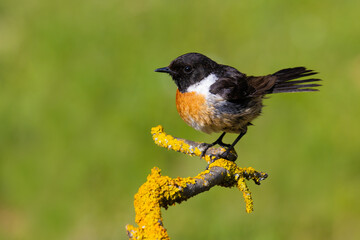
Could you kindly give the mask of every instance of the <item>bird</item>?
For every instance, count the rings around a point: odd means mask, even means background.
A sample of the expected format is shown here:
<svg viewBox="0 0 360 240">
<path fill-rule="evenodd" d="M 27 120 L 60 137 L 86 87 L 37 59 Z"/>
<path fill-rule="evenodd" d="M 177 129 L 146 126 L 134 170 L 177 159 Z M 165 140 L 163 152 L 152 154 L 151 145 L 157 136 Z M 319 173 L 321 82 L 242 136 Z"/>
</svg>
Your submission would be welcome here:
<svg viewBox="0 0 360 240">
<path fill-rule="evenodd" d="M 154 72 L 166 73 L 170 75 L 177 86 L 176 97 L 176 108 L 181 118 L 190 126 L 197 130 L 208 134 L 221 132 L 221 135 L 212 143 L 204 143 L 205 147 L 200 156 L 204 157 L 208 149 L 213 146 L 218 145 L 226 149 L 221 155 L 221 158 L 228 159 L 229 154 L 242 137 L 247 133 L 248 126 L 253 125 L 251 122 L 260 115 L 263 107 L 263 99 L 268 95 L 276 93 L 301 92 L 309 92 L 318 91 L 317 87 L 322 86 L 316 82 L 321 81 L 321 79 L 313 78 L 298 80 L 299 78 L 308 77 L 318 73 L 303 67 L 296 67 L 283 69 L 271 74 L 263 76 L 248 76 L 235 68 L 227 65 L 219 64 L 203 54 L 192 52 L 181 55 L 173 60 L 167 67 L 157 68 Z M 227 144 L 222 141 L 226 133 L 234 133 L 238 135 L 232 144 Z"/>
</svg>

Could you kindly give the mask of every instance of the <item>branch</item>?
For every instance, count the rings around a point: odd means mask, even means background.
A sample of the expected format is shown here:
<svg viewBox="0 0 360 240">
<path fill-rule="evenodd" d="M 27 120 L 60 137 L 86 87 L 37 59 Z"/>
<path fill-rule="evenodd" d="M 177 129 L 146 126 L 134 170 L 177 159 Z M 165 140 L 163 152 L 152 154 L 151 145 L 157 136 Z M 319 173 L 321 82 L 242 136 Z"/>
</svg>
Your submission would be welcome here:
<svg viewBox="0 0 360 240">
<path fill-rule="evenodd" d="M 159 146 L 179 152 L 192 156 L 200 156 L 202 152 L 206 146 L 203 142 L 196 142 L 180 138 L 174 137 L 165 133 L 162 126 L 158 126 L 151 129 L 151 133 L 153 137 L 154 142 Z M 213 160 L 219 158 L 222 153 L 226 151 L 226 149 L 219 147 L 212 147 L 207 150 L 205 157 L 203 158 L 209 163 L 213 162 Z M 237 157 L 235 150 L 232 150 L 228 156 L 229 160 L 235 161 Z"/>
<path fill-rule="evenodd" d="M 243 194 L 247 213 L 253 212 L 253 203 L 251 193 L 246 184 L 245 180 L 252 180 L 258 185 L 261 181 L 267 178 L 267 174 L 262 172 L 258 172 L 251 168 L 240 168 L 234 162 L 223 159 L 213 160 L 225 150 L 222 148 L 209 148 L 208 153 L 204 158 L 209 164 L 208 169 L 202 172 L 195 177 L 181 178 L 180 177 L 173 179 L 167 176 L 161 176 L 161 170 L 155 167 L 151 170 L 151 174 L 147 177 L 147 181 L 140 187 L 138 192 L 135 196 L 135 206 L 136 218 L 135 220 L 139 227 L 135 227 L 131 225 L 126 225 L 127 234 L 130 239 L 169 239 L 167 232 L 163 225 L 161 214 L 161 207 L 166 209 L 170 206 L 176 203 L 180 203 L 200 193 L 208 190 L 217 185 L 225 187 L 231 187 L 236 186 Z M 166 134 L 161 126 L 152 128 L 151 132 L 154 140 L 157 145 L 193 156 L 200 156 L 204 144 L 173 137 Z M 236 152 L 232 152 L 232 156 L 236 156 Z"/>
</svg>

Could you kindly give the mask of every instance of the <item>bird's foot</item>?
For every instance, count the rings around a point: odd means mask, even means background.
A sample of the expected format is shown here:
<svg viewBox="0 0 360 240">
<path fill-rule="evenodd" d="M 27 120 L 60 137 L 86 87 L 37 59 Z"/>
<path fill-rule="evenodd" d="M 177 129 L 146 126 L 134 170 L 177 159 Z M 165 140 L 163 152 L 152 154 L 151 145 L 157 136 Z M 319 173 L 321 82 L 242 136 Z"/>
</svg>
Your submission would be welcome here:
<svg viewBox="0 0 360 240">
<path fill-rule="evenodd" d="M 227 151 L 225 151 L 219 155 L 219 158 L 221 158 L 231 161 L 235 161 L 237 159 L 237 155 L 233 147 L 231 145 L 225 150 Z M 234 154 L 231 154 L 232 151 Z M 234 157 L 235 154 L 235 158 Z"/>
<path fill-rule="evenodd" d="M 222 141 L 223 138 L 226 133 L 224 132 L 216 141 L 210 144 L 206 143 L 202 143 L 202 147 L 204 147 L 204 149 L 201 154 L 200 157 L 201 158 L 203 158 L 205 156 L 208 149 L 216 145 L 218 145 L 222 147 L 223 148 L 228 148 L 232 146 L 231 144 L 227 144 Z"/>
<path fill-rule="evenodd" d="M 220 154 L 212 155 L 211 153 L 210 157 L 210 161 L 207 166 L 205 170 L 207 170 L 209 169 L 209 165 L 219 159 L 225 159 L 229 161 L 235 162 L 238 156 L 234 149 L 231 147 L 230 147 L 225 150 L 227 151 L 225 151 Z"/>
<path fill-rule="evenodd" d="M 204 148 L 201 153 L 200 158 L 204 158 L 206 154 L 207 150 L 217 144 L 213 143 L 209 144 L 207 143 L 203 143 L 202 142 L 201 147 Z"/>
<path fill-rule="evenodd" d="M 200 158 L 204 158 L 206 154 L 209 149 L 217 144 L 226 150 L 221 153 L 213 154 L 209 153 L 211 163 L 218 159 L 222 158 L 230 161 L 234 161 L 238 158 L 237 154 L 233 148 L 230 144 L 226 144 L 222 143 L 223 144 L 218 143 L 214 144 L 216 143 L 207 144 L 209 143 L 202 143 L 201 146 L 203 149 L 201 153 Z"/>
</svg>

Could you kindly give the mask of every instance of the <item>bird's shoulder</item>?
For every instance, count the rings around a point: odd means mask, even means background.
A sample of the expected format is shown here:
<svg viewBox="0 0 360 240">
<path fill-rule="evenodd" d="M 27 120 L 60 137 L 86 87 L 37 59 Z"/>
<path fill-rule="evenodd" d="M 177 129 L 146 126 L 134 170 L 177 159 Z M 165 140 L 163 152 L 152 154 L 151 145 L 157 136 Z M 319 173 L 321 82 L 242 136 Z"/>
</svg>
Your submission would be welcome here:
<svg viewBox="0 0 360 240">
<path fill-rule="evenodd" d="M 248 94 L 249 90 L 249 86 L 247 82 L 247 78 L 246 74 L 242 73 L 236 69 L 232 67 L 224 65 L 220 65 L 220 66 L 215 73 L 218 79 L 211 85 L 209 91 L 213 94 L 221 96 L 224 100 L 231 101 L 237 101 L 245 98 Z"/>
</svg>

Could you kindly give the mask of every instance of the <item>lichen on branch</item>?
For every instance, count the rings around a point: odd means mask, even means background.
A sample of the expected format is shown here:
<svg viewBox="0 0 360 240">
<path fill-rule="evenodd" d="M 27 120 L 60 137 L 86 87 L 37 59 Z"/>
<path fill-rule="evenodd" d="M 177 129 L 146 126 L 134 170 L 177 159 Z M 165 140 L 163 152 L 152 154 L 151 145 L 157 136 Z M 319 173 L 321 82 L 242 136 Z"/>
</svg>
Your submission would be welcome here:
<svg viewBox="0 0 360 240">
<path fill-rule="evenodd" d="M 162 176 L 160 168 L 154 167 L 146 181 L 139 189 L 138 193 L 136 194 L 134 203 L 136 216 L 135 221 L 138 226 L 126 225 L 127 234 L 130 239 L 170 239 L 165 228 L 164 229 L 161 213 L 161 207 L 166 209 L 176 203 L 180 203 L 202 192 L 207 191 L 217 185 L 224 187 L 231 187 L 235 186 L 242 192 L 245 201 L 246 211 L 249 213 L 253 211 L 253 202 L 250 191 L 246 184 L 246 180 L 253 180 L 256 184 L 268 177 L 266 173 L 256 171 L 252 168 L 241 168 L 237 166 L 235 162 L 223 159 L 214 160 L 214 156 L 218 156 L 225 150 L 221 148 L 210 148 L 204 158 L 209 164 L 207 169 L 194 177 L 182 178 L 178 177 L 173 179 L 167 176 Z M 200 156 L 202 147 L 202 143 L 195 142 L 173 137 L 166 134 L 161 126 L 153 127 L 151 131 L 154 140 L 157 145 L 192 156 Z M 232 152 L 233 156 L 237 156 L 235 152 Z"/>
</svg>

